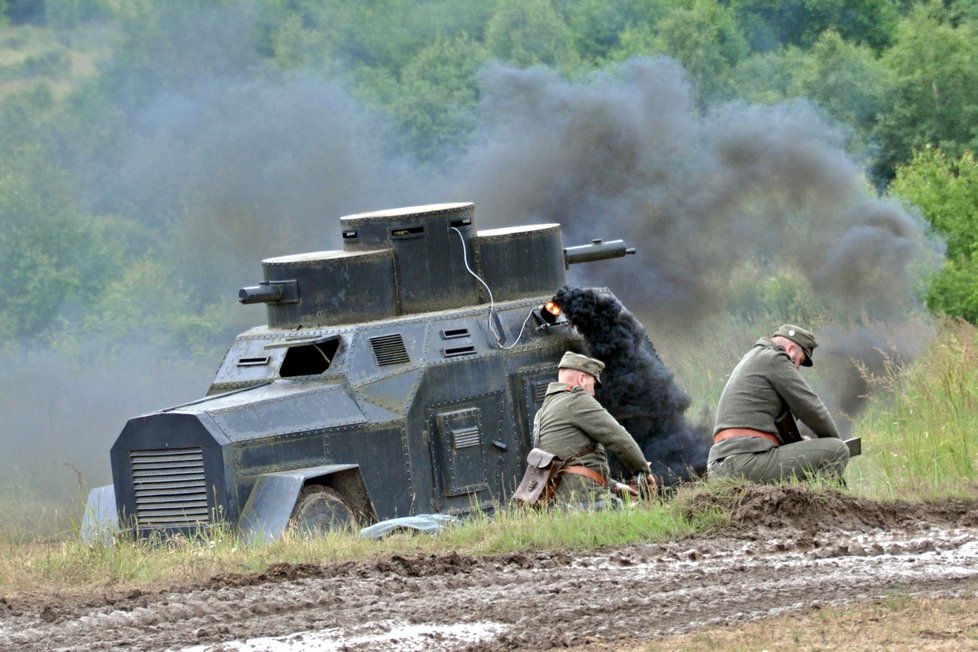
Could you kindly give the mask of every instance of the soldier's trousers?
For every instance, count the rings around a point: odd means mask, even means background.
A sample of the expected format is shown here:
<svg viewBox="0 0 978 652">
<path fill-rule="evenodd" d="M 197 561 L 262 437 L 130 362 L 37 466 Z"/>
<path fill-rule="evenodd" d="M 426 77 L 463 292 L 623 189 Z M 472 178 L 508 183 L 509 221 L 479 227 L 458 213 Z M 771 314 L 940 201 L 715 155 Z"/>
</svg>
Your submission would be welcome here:
<svg viewBox="0 0 978 652">
<path fill-rule="evenodd" d="M 598 511 L 606 509 L 619 509 L 622 505 L 622 501 L 606 489 L 589 479 L 578 475 L 563 474 L 554 497 L 554 505 L 571 509 L 586 509 Z"/>
<path fill-rule="evenodd" d="M 842 440 L 834 438 L 818 438 L 775 447 L 763 452 L 753 453 L 739 453 L 728 456 L 709 466 L 709 475 L 715 477 L 742 477 L 758 483 L 773 483 L 791 479 L 805 480 L 813 476 L 820 476 L 840 481 L 849 458 L 848 448 Z"/>
</svg>

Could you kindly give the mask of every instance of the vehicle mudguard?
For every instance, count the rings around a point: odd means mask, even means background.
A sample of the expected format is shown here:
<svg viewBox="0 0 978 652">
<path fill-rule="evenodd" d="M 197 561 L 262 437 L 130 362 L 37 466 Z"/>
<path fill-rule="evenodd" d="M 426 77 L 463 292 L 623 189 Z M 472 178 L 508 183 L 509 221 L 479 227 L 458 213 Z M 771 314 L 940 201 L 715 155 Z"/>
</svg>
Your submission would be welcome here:
<svg viewBox="0 0 978 652">
<path fill-rule="evenodd" d="M 340 493 L 349 504 L 350 508 L 365 522 L 375 522 L 377 517 L 357 464 L 333 464 L 259 475 L 242 511 L 238 524 L 242 537 L 249 542 L 270 542 L 279 540 L 287 529 L 301 491 L 307 484 L 320 484 L 331 487 Z"/>
</svg>

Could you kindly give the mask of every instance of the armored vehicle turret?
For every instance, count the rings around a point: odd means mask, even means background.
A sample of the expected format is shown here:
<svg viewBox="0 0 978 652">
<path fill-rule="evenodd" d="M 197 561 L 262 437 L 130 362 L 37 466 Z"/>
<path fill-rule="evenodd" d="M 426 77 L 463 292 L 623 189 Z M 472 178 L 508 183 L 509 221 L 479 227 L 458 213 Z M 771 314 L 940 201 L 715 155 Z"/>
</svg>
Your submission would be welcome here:
<svg viewBox="0 0 978 652">
<path fill-rule="evenodd" d="M 472 203 L 451 203 L 351 215 L 340 218 L 343 249 L 270 258 L 262 261 L 263 281 L 240 290 L 240 302 L 265 304 L 268 324 L 240 333 L 228 350 L 204 398 L 129 420 L 110 451 L 113 484 L 92 491 L 82 533 L 92 539 L 106 522 L 142 537 L 190 532 L 219 523 L 233 523 L 247 536 L 276 539 L 289 527 L 321 528 L 427 513 L 458 514 L 492 507 L 507 498 L 519 480 L 530 444 L 532 420 L 564 350 L 581 348 L 580 335 L 544 305 L 565 282 L 568 265 L 635 253 L 619 241 L 564 248 L 558 223 L 477 231 Z"/>
</svg>

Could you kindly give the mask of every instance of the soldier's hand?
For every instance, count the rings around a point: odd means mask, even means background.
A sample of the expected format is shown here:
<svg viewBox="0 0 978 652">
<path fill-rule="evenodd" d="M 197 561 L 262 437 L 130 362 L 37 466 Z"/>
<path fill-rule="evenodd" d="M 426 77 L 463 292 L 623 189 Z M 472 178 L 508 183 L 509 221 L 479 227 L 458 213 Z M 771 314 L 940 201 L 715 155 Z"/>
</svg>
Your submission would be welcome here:
<svg viewBox="0 0 978 652">
<path fill-rule="evenodd" d="M 626 484 L 615 481 L 612 484 L 612 488 L 615 493 L 623 495 L 628 494 L 634 497 L 639 497 L 639 492 L 637 489 Z"/>
<path fill-rule="evenodd" d="M 635 494 L 646 500 L 653 500 L 658 496 L 659 488 L 659 484 L 658 480 L 654 474 L 650 472 L 639 472 L 632 481 L 637 493 Z"/>
</svg>

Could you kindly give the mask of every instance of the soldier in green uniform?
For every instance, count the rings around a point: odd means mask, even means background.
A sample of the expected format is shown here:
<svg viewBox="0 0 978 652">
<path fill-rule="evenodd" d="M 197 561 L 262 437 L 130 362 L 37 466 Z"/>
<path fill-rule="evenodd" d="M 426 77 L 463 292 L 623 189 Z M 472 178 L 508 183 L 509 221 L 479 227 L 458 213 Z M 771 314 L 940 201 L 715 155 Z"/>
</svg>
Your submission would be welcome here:
<svg viewBox="0 0 978 652">
<path fill-rule="evenodd" d="M 714 431 L 714 443 L 708 456 L 708 474 L 712 477 L 742 477 L 760 483 L 772 483 L 791 478 L 804 479 L 817 475 L 840 480 L 849 458 L 848 449 L 826 407 L 800 374 L 800 366 L 812 367 L 812 354 L 817 345 L 813 333 L 797 326 L 788 324 L 780 327 L 771 338 L 761 338 L 735 367 L 720 397 Z M 784 444 L 775 423 L 788 409 L 811 429 L 817 438 Z"/>
<path fill-rule="evenodd" d="M 601 385 L 600 376 L 605 364 L 596 359 L 568 351 L 559 362 L 558 381 L 549 384 L 544 402 L 537 414 L 534 424 L 534 445 L 562 458 L 565 464 L 554 499 L 557 504 L 578 503 L 592 505 L 598 508 L 617 501 L 612 492 L 638 494 L 633 488 L 608 480 L 609 468 L 606 449 L 611 450 L 627 468 L 636 473 L 649 473 L 649 466 L 637 442 L 594 397 L 596 387 Z"/>
</svg>

